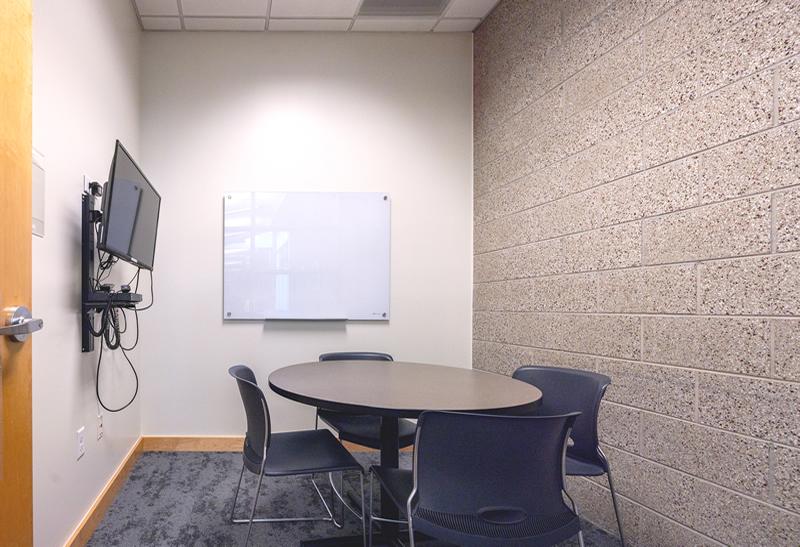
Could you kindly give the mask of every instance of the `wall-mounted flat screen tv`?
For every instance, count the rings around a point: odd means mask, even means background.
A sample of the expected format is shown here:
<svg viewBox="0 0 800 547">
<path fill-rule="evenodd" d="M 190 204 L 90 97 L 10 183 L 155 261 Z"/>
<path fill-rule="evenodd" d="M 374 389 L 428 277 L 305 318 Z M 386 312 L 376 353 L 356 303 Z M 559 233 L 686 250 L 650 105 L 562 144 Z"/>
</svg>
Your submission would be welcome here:
<svg viewBox="0 0 800 547">
<path fill-rule="evenodd" d="M 99 249 L 141 268 L 151 270 L 153 269 L 161 197 L 120 142 L 116 141 L 115 150 L 108 179 L 103 196 L 101 235 L 97 245 Z"/>
</svg>

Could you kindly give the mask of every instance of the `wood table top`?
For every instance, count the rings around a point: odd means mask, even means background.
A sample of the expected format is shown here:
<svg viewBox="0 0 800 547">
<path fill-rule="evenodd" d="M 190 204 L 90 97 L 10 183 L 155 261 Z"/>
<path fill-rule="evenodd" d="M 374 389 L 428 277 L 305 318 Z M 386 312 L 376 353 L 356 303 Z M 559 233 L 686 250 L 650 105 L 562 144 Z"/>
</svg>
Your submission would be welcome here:
<svg viewBox="0 0 800 547">
<path fill-rule="evenodd" d="M 542 392 L 532 385 L 496 373 L 446 366 L 407 362 L 363 361 L 316 361 L 288 366 L 274 371 L 269 377 L 270 389 L 289 399 L 326 409 L 365 414 L 416 418 L 422 411 L 431 410 L 473 412 L 501 412 L 519 414 L 532 410 L 540 403 Z"/>
</svg>

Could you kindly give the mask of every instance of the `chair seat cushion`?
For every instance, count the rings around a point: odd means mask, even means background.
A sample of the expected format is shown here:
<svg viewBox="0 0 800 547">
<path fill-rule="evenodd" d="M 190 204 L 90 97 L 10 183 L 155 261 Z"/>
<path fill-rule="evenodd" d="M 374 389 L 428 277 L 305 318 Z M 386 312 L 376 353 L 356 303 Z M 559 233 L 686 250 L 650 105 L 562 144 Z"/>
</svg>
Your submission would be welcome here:
<svg viewBox="0 0 800 547">
<path fill-rule="evenodd" d="M 418 506 L 413 517 L 414 530 L 441 540 L 458 544 L 464 547 L 506 547 L 510 545 L 543 546 L 555 545 L 575 535 L 581 530 L 579 517 L 567 509 L 552 514 L 540 515 L 528 515 L 522 512 L 523 517 L 507 522 L 499 522 L 485 519 L 479 514 L 452 513 L 432 510 Z"/>
<path fill-rule="evenodd" d="M 362 415 L 354 415 L 324 410 L 319 410 L 318 414 L 319 418 L 336 430 L 341 439 L 361 445 L 376 449 L 380 449 L 380 432 L 381 420 L 380 416 Z M 414 444 L 416 432 L 416 424 L 408 419 L 399 419 L 399 446 L 403 448 Z"/>
<path fill-rule="evenodd" d="M 295 475 L 353 470 L 362 471 L 362 467 L 328 430 L 307 430 L 272 434 L 267 453 L 264 475 L 271 476 Z M 243 455 L 245 466 L 252 472 L 259 474 L 261 462 L 247 446 Z"/>
<path fill-rule="evenodd" d="M 605 474 L 605 470 L 603 466 L 597 463 L 589 462 L 566 455 L 566 474 L 572 476 L 599 476 Z"/>
<path fill-rule="evenodd" d="M 389 495 L 395 505 L 405 514 L 407 501 L 413 489 L 413 471 L 404 469 L 387 468 L 380 466 L 372 466 L 370 469 L 375 475 L 383 488 Z"/>
</svg>

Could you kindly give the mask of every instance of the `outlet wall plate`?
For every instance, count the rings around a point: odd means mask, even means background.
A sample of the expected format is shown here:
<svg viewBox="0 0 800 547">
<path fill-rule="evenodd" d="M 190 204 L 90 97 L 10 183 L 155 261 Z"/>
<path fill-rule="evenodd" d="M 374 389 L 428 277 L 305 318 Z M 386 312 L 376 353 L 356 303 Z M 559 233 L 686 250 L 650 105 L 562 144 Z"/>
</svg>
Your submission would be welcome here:
<svg viewBox="0 0 800 547">
<path fill-rule="evenodd" d="M 35 148 L 33 148 L 32 159 L 32 186 L 31 193 L 32 231 L 33 235 L 43 238 L 45 235 L 45 182 L 46 176 L 44 160 L 44 156 Z"/>
<path fill-rule="evenodd" d="M 85 454 L 85 426 L 81 426 L 76 432 L 77 440 L 77 460 L 80 460 Z"/>
<path fill-rule="evenodd" d="M 103 437 L 104 432 L 103 425 L 103 417 L 102 413 L 97 415 L 97 440 L 100 441 Z"/>
</svg>

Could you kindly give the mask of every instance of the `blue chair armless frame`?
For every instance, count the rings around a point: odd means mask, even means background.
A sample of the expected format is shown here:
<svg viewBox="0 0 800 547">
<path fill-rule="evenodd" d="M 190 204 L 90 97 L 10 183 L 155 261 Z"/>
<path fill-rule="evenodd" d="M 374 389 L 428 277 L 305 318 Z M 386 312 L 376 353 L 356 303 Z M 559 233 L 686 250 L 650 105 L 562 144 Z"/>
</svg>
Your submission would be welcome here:
<svg viewBox="0 0 800 547">
<path fill-rule="evenodd" d="M 324 521 L 332 522 L 337 528 L 343 527 L 333 516 L 332 507 L 335 501 L 333 496 L 329 507 L 314 479 L 315 473 L 327 473 L 333 488 L 332 474 L 336 472 L 355 471 L 359 473 L 363 505 L 364 488 L 363 469 L 339 442 L 326 430 L 312 430 L 273 434 L 268 404 L 252 370 L 244 365 L 236 365 L 229 368 L 228 372 L 236 380 L 245 410 L 247 427 L 243 448 L 243 463 L 233 500 L 230 521 L 235 524 L 249 524 L 245 543 L 246 547 L 251 534 L 253 523 Z M 327 514 L 322 517 L 294 517 L 256 518 L 255 513 L 264 475 L 276 476 L 309 475 L 313 486 Z M 258 485 L 255 493 L 249 518 L 236 518 L 235 513 L 237 501 L 245 468 L 259 475 Z M 281 461 L 273 464 L 271 455 L 277 448 Z M 366 530 L 362 524 L 362 532 L 366 543 Z M 365 520 L 363 513 L 360 517 Z"/>
<path fill-rule="evenodd" d="M 598 420 L 600 404 L 612 380 L 608 376 L 590 371 L 558 367 L 542 366 L 524 366 L 516 370 L 511 377 L 536 386 L 543 392 L 543 398 L 540 406 L 533 413 L 537 415 L 552 415 L 575 411 L 581 412 L 571 435 L 574 444 L 567 449 L 566 474 L 577 476 L 594 476 L 607 475 L 609 487 L 621 542 L 624 547 L 624 536 L 616 493 L 611 473 L 611 467 L 599 444 L 598 429 Z"/>
<path fill-rule="evenodd" d="M 564 467 L 567 438 L 578 413 L 543 417 L 534 416 L 520 417 L 441 412 L 425 412 L 419 417 L 413 471 L 383 469 L 374 465 L 370 471 L 370 516 L 372 501 L 372 481 L 375 476 L 405 514 L 409 532 L 409 543 L 414 546 L 414 531 L 442 540 L 466 546 L 497 547 L 508 545 L 539 547 L 555 544 L 577 534 L 583 546 L 580 521 L 571 498 L 572 509 L 564 503 Z M 369 522 L 369 537 L 371 542 L 372 520 L 386 521 L 377 516 Z"/>
</svg>

